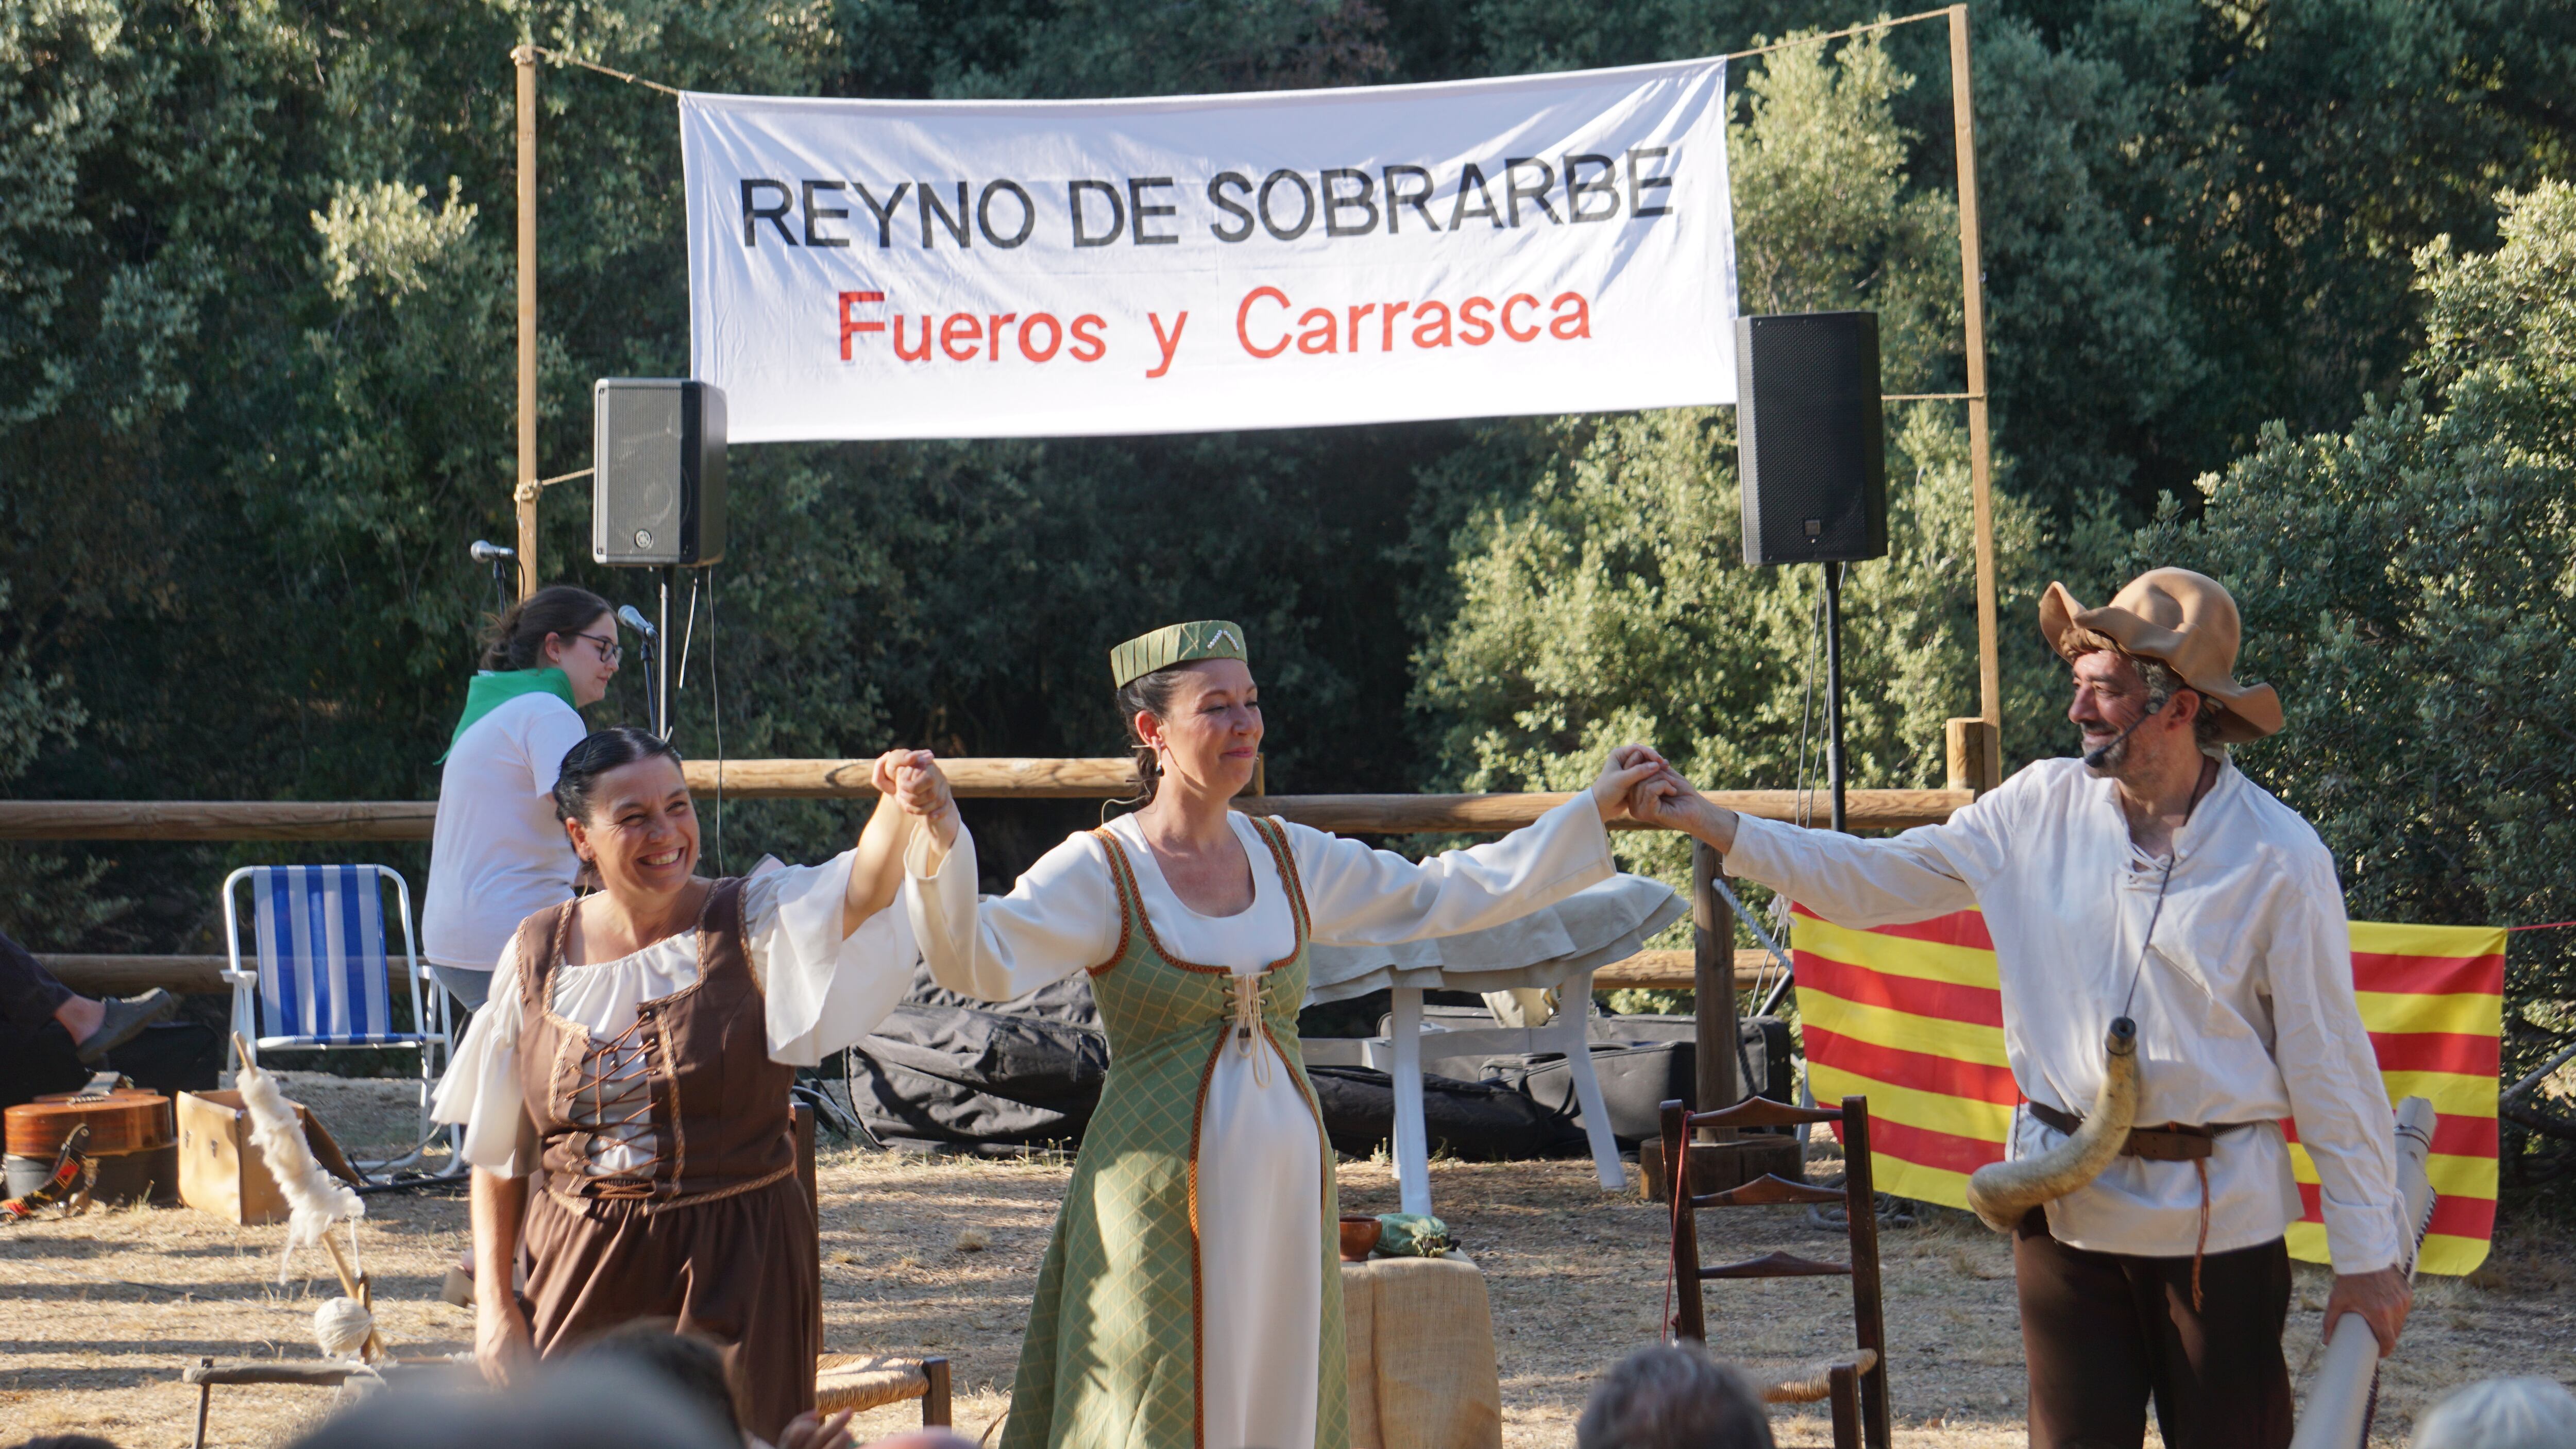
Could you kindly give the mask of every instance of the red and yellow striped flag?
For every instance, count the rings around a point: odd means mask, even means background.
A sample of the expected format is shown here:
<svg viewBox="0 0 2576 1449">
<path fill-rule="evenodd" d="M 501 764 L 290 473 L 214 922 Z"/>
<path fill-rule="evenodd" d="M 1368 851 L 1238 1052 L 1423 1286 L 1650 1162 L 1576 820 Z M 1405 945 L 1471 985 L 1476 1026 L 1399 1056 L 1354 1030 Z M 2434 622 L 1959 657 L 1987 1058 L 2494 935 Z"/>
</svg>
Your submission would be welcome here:
<svg viewBox="0 0 2576 1449">
<path fill-rule="evenodd" d="M 1916 923 L 1864 931 L 1838 927 L 1799 907 L 1795 938 L 1798 1004 L 1813 1093 L 1820 1102 L 1855 1093 L 1869 1098 L 1878 1186 L 1884 1191 L 1964 1209 L 1966 1175 L 2001 1156 L 2014 1109 L 2021 1099 L 2005 1056 L 1996 960 L 1981 913 L 1971 910 Z M 2502 928 L 2410 926 L 2356 922 L 2350 926 L 2358 1002 L 2392 1103 L 2407 1096 L 2426 1096 L 2439 1113 L 2429 1166 L 2437 1203 L 2419 1263 L 2424 1272 L 2465 1275 L 2485 1259 L 2491 1234 L 2497 1179 L 2497 1102 L 2505 936 Z M 2314 1263 L 2328 1260 L 2314 1165 L 2285 1123 L 2306 1215 L 2288 1231 L 2292 1255 Z"/>
</svg>

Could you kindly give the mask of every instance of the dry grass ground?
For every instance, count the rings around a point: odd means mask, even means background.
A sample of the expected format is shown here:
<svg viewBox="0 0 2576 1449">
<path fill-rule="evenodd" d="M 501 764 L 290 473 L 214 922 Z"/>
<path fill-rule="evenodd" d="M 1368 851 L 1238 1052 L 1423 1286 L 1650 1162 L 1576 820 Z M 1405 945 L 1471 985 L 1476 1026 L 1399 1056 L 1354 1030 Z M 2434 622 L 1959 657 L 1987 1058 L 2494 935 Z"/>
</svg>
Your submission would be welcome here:
<svg viewBox="0 0 2576 1449">
<path fill-rule="evenodd" d="M 334 1290 L 322 1261 L 299 1258 L 293 1284 L 275 1284 L 282 1227 L 237 1229 L 189 1209 L 131 1209 L 1 1228 L 0 1444 L 36 1433 L 86 1429 L 134 1449 L 178 1449 L 193 1429 L 194 1395 L 176 1377 L 198 1355 L 312 1357 L 310 1311 Z M 1070 1167 L 1060 1162 L 1001 1163 L 847 1152 L 828 1153 L 822 1171 L 827 1344 L 835 1351 L 942 1352 L 955 1362 L 959 1426 L 975 1434 L 1001 1412 L 1032 1280 Z M 1659 1208 L 1601 1191 L 1583 1163 L 1434 1165 L 1437 1206 L 1486 1273 L 1494 1309 L 1509 1446 L 1566 1446 L 1589 1383 L 1625 1352 L 1652 1339 L 1661 1310 L 1664 1221 Z M 2000 1241 L 1968 1221 L 1949 1218 L 1884 1238 L 1897 1436 L 1907 1447 L 2019 1445 L 2023 1382 L 2008 1257 Z M 2564 1241 L 2509 1241 L 2475 1282 L 2427 1280 L 2402 1355 L 2391 1364 L 2376 1443 L 2403 1444 L 2410 1418 L 2451 1386 L 2495 1373 L 2576 1373 L 2576 1267 Z M 437 1300 L 443 1272 L 467 1243 L 464 1200 L 427 1195 L 373 1199 L 363 1237 L 385 1334 L 400 1354 L 444 1354 L 469 1348 L 471 1315 Z M 1804 1360 L 1840 1343 L 1850 1319 L 1837 1282 L 1812 1280 L 1710 1287 L 1711 1326 L 1720 1354 L 1770 1366 Z M 218 1389 L 209 1442 L 230 1447 L 279 1444 L 328 1404 L 323 1390 Z M 1836 1243 L 1791 1208 L 1705 1214 L 1708 1256 L 1784 1249 L 1831 1257 Z M 353 1142 L 383 1142 L 403 1125 L 382 1084 L 297 1075 L 288 1088 Z M 1340 1177 L 1347 1211 L 1389 1211 L 1397 1205 L 1391 1170 L 1382 1163 L 1344 1163 Z M 2301 1381 L 2312 1359 L 2326 1280 L 2302 1269 L 2290 1345 Z M 1820 1418 L 1783 1416 L 1783 1445 L 1828 1442 Z M 916 1421 L 909 1407 L 879 1411 L 861 1426 L 883 1434 Z"/>
</svg>

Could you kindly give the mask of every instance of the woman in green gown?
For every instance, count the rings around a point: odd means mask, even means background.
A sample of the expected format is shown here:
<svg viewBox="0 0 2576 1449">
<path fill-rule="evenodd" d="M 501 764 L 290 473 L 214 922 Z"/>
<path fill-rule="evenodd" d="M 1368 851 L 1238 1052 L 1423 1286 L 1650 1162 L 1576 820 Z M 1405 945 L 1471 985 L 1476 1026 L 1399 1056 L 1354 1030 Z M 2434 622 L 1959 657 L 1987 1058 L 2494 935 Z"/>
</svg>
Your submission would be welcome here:
<svg viewBox="0 0 2576 1449">
<path fill-rule="evenodd" d="M 934 764 L 925 756 L 897 773 L 905 807 L 926 819 L 907 850 L 906 906 L 933 977 L 954 991 L 1000 1001 L 1086 970 L 1112 1047 L 1112 1063 L 1044 1262 L 1002 1443 L 1009 1449 L 1344 1449 L 1348 1440 L 1332 1155 L 1295 1041 L 1310 943 L 1378 945 L 1484 929 L 1547 907 L 1614 873 L 1605 827 L 1661 760 L 1642 745 L 1619 748 L 1597 781 L 1527 828 L 1492 843 L 1415 862 L 1299 825 L 1235 812 L 1229 803 L 1250 783 L 1264 728 L 1240 628 L 1223 620 L 1158 629 L 1113 651 L 1113 673 L 1147 786 L 1144 807 L 1051 850 L 1003 897 L 978 900 L 975 847 Z"/>
</svg>

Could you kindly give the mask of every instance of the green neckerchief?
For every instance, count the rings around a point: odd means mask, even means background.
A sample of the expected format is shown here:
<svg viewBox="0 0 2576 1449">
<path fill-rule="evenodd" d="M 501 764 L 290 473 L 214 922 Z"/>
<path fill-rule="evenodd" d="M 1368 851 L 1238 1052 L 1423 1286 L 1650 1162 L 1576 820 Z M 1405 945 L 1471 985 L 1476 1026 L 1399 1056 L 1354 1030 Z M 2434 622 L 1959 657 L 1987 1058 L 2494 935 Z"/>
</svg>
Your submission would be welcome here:
<svg viewBox="0 0 2576 1449">
<path fill-rule="evenodd" d="M 578 709 L 568 677 L 560 667 L 548 667 L 531 670 L 478 672 L 470 682 L 467 701 L 461 717 L 452 734 L 448 751 L 442 753 L 438 762 L 442 764 L 466 731 L 497 707 L 510 700 L 532 693 L 549 693 L 559 698 L 568 706 Z"/>
</svg>

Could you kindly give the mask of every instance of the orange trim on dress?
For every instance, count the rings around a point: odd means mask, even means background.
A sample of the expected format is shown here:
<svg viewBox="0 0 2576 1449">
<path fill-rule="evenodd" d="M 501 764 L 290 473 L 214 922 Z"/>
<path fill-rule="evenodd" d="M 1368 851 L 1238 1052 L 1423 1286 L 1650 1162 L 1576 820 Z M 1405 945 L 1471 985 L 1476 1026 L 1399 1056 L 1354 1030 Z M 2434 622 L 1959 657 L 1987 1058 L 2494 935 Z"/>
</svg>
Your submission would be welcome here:
<svg viewBox="0 0 2576 1449">
<path fill-rule="evenodd" d="M 1204 1337 L 1203 1268 L 1199 1208 L 1199 1181 L 1200 1147 L 1206 1101 L 1215 1066 L 1223 1057 L 1228 1037 L 1220 1030 L 1201 1072 L 1194 1102 L 1188 1160 L 1188 1214 L 1191 1248 L 1193 1350 L 1193 1441 L 1197 1449 L 1205 1449 L 1204 1410 Z"/>
<path fill-rule="evenodd" d="M 1208 965 L 1187 960 L 1166 947 L 1155 934 L 1149 912 L 1144 909 L 1139 889 L 1136 899 L 1135 917 L 1147 941 L 1164 961 L 1177 969 L 1198 974 L 1232 976 L 1237 974 L 1230 967 Z M 1291 889 L 1290 900 L 1297 944 L 1302 947 L 1305 932 L 1300 893 Z M 1097 831 L 1109 846 L 1113 857 L 1124 864 L 1124 848 L 1105 827 Z M 1256 975 L 1265 975 L 1291 964 L 1297 957 L 1293 948 L 1290 954 L 1266 964 Z M 1257 818 L 1247 816 L 1259 834 L 1263 834 Z M 1254 901 L 1258 902 L 1258 884 L 1256 876 Z M 1279 846 L 1272 844 L 1274 858 L 1279 854 Z M 1132 885 L 1132 866 L 1127 866 L 1130 873 Z"/>
<path fill-rule="evenodd" d="M 1115 968 L 1127 953 L 1133 931 L 1132 920 L 1143 915 L 1141 900 L 1136 893 L 1130 867 L 1118 843 L 1103 826 L 1089 833 L 1101 838 L 1112 877 L 1113 890 L 1120 902 L 1120 934 L 1116 949 L 1103 963 L 1086 969 L 1087 976 L 1096 978 Z"/>
</svg>

